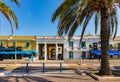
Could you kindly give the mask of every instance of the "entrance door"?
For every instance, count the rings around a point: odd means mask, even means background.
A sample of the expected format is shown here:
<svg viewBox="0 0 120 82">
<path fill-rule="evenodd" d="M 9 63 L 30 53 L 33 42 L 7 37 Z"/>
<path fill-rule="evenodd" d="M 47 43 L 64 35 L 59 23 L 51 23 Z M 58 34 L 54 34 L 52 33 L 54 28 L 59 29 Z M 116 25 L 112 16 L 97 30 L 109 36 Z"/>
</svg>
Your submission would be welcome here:
<svg viewBox="0 0 120 82">
<path fill-rule="evenodd" d="M 49 59 L 55 60 L 56 56 L 56 50 L 54 49 L 52 49 L 51 52 Z"/>
<path fill-rule="evenodd" d="M 85 59 L 86 57 L 86 52 L 82 52 L 82 59 Z"/>
<path fill-rule="evenodd" d="M 39 60 L 44 60 L 45 56 L 44 53 L 45 55 L 45 51 L 44 46 L 46 45 L 42 44 L 39 44 L 38 48 L 39 54 L 40 52 L 39 56 Z"/>
<path fill-rule="evenodd" d="M 73 59 L 73 52 L 70 51 L 69 54 L 69 58 L 70 60 Z"/>
</svg>

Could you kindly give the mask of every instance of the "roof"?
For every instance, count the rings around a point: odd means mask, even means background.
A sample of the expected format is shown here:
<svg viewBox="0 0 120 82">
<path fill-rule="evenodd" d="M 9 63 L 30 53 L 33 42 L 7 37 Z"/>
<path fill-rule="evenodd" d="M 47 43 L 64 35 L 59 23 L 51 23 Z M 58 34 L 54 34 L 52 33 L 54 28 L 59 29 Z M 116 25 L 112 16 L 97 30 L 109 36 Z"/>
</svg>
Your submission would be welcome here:
<svg viewBox="0 0 120 82">
<path fill-rule="evenodd" d="M 36 36 L 0 36 L 0 40 L 7 40 L 9 39 L 14 40 L 36 40 Z"/>
<path fill-rule="evenodd" d="M 94 35 L 90 33 L 88 34 L 86 35 L 88 36 L 92 36 Z"/>
</svg>

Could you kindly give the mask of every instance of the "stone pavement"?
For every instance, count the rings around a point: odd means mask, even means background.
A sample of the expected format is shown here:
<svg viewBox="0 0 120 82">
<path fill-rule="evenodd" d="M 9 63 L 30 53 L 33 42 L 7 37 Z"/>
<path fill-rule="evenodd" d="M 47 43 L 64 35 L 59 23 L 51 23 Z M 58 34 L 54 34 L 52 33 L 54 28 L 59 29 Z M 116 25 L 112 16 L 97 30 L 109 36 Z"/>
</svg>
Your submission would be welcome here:
<svg viewBox="0 0 120 82">
<path fill-rule="evenodd" d="M 76 70 L 77 68 L 81 68 L 82 67 L 76 62 L 71 62 L 67 61 L 69 62 L 59 61 L 38 61 L 36 62 L 30 62 L 29 65 L 29 71 L 30 72 L 26 73 L 26 65 L 25 63 L 19 64 L 1 64 L 2 67 L 2 65 L 4 66 L 13 67 L 10 71 L 8 67 L 7 69 L 2 68 L 3 71 L 0 71 L 0 82 L 89 82 L 87 81 L 92 82 L 120 82 L 120 81 L 116 80 L 112 80 L 108 81 L 107 80 L 99 81 L 94 80 L 94 79 L 87 75 L 82 75 L 77 71 Z M 42 63 L 44 62 L 45 64 L 45 73 L 42 73 Z M 60 62 L 62 62 L 62 72 L 61 74 L 59 68 L 60 66 Z M 90 67 L 86 65 L 83 65 L 84 71 L 86 67 Z M 83 69 L 80 69 L 80 70 L 81 71 Z M 96 66 L 95 64 L 94 66 Z"/>
<path fill-rule="evenodd" d="M 42 75 L 40 76 L 12 76 L 0 77 L 0 82 L 120 82 L 120 81 L 114 81 L 116 80 L 110 81 L 106 81 L 108 80 L 102 81 L 97 81 L 93 79 L 88 76 L 80 76 L 82 75 L 74 76 L 52 76 Z"/>
<path fill-rule="evenodd" d="M 0 82 L 88 82 L 86 81 L 94 82 L 95 80 L 88 76 L 87 75 L 83 76 L 77 73 L 76 70 L 76 69 L 71 68 L 68 64 L 64 63 L 62 65 L 63 69 L 62 67 L 62 73 L 60 73 L 59 66 L 60 68 L 60 64 L 58 63 L 53 63 L 55 62 L 49 63 L 47 62 L 45 65 L 45 73 L 42 73 L 42 64 L 29 64 L 29 71 L 27 74 L 26 71 L 25 64 L 17 64 L 18 66 L 18 68 L 11 70 L 5 70 L 3 71 L 3 75 L 0 76 Z M 10 65 L 10 67 L 13 66 L 15 65 Z"/>
<path fill-rule="evenodd" d="M 72 69 L 68 64 L 64 63 L 62 64 L 62 68 L 61 72 L 63 73 L 60 73 L 60 64 L 58 63 L 51 63 L 53 64 L 49 63 L 45 63 L 44 73 L 43 74 L 43 69 L 42 64 L 28 64 L 28 74 L 26 71 L 26 67 L 24 63 L 24 65 L 22 64 L 15 65 L 17 66 L 13 69 L 5 70 L 4 70 L 1 72 L 0 73 L 1 76 L 23 76 L 23 75 L 27 76 L 32 75 L 32 76 L 43 75 L 62 75 L 60 74 L 69 75 L 77 75 L 76 70 L 77 69 Z M 14 65 L 9 65 L 9 67 L 14 67 Z"/>
<path fill-rule="evenodd" d="M 9 76 L 5 77 L 0 77 L 0 82 L 89 82 L 87 81 L 92 82 L 96 82 L 94 80 L 87 76 L 20 76 L 14 77 L 16 76 L 12 77 L 14 76 Z"/>
</svg>

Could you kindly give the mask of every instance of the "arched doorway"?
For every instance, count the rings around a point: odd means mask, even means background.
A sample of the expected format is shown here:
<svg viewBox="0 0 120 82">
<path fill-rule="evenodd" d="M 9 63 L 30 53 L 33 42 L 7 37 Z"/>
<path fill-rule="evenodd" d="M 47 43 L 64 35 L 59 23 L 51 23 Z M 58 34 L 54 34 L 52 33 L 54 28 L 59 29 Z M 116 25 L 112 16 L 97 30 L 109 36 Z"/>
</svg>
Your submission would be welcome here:
<svg viewBox="0 0 120 82">
<path fill-rule="evenodd" d="M 50 54 L 50 59 L 55 60 L 56 56 L 56 49 L 52 48 L 54 49 L 51 49 Z"/>
</svg>

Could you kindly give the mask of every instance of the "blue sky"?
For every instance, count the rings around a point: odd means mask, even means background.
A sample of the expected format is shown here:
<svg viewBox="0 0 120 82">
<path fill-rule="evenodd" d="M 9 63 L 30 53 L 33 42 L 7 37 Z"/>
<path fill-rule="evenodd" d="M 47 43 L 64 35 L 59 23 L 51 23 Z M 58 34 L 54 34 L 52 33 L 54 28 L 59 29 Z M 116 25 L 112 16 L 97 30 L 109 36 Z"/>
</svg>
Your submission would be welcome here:
<svg viewBox="0 0 120 82">
<path fill-rule="evenodd" d="M 11 7 L 15 13 L 19 21 L 19 29 L 15 29 L 14 27 L 14 35 L 28 35 L 45 36 L 56 36 L 57 34 L 57 26 L 58 22 L 52 23 L 51 20 L 52 15 L 54 12 L 59 6 L 63 1 L 64 0 L 20 0 L 21 6 L 22 7 L 18 7 L 13 3 L 7 1 L 9 0 L 5 0 L 5 2 L 7 2 L 10 7 L 11 5 Z M 4 16 L 0 13 L 0 35 L 11 35 L 11 28 L 8 22 Z M 89 33 L 89 32 L 94 34 L 94 24 L 92 19 L 88 26 L 88 29 L 86 30 L 86 34 Z M 78 29 L 76 33 L 75 32 L 75 36 L 76 36 L 80 35 L 81 31 L 81 29 Z M 120 20 L 120 15 L 118 16 L 119 20 Z M 118 35 L 120 35 L 119 33 L 118 31 Z M 14 26 L 15 28 L 15 25 Z"/>
</svg>

